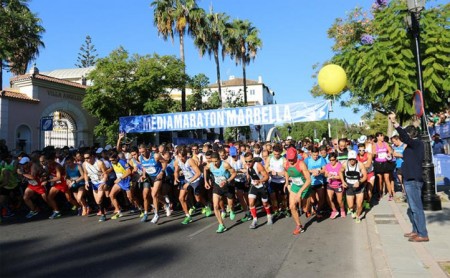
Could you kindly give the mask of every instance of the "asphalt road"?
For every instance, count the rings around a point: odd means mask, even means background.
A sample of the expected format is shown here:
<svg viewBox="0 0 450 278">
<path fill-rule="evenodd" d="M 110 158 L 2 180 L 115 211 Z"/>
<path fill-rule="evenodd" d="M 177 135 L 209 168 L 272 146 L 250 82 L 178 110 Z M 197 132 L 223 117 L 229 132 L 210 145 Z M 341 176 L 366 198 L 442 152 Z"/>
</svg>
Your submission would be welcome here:
<svg viewBox="0 0 450 278">
<path fill-rule="evenodd" d="M 249 229 L 249 222 L 243 223 L 232 221 L 228 218 L 224 221 L 229 230 L 222 234 L 216 234 L 217 224 L 215 217 L 205 218 L 199 214 L 193 217 L 194 221 L 188 225 L 182 225 L 183 214 L 177 213 L 170 217 L 163 216 L 158 224 L 140 223 L 138 215 L 126 214 L 121 219 L 98 223 L 98 216 L 83 217 L 67 216 L 54 220 L 48 220 L 43 212 L 37 218 L 26 222 L 23 216 L 16 216 L 3 222 L 0 226 L 0 277 L 278 277 L 372 277 L 370 253 L 367 247 L 367 233 L 363 228 L 364 223 L 356 224 L 349 218 L 332 220 L 326 219 L 318 223 L 312 217 L 308 223 L 306 232 L 298 236 L 291 235 L 294 225 L 292 218 L 280 219 L 272 226 L 265 225 L 266 219 L 262 212 L 259 221 L 260 226 L 255 230 Z M 236 219 L 240 219 L 243 215 L 239 213 Z"/>
</svg>

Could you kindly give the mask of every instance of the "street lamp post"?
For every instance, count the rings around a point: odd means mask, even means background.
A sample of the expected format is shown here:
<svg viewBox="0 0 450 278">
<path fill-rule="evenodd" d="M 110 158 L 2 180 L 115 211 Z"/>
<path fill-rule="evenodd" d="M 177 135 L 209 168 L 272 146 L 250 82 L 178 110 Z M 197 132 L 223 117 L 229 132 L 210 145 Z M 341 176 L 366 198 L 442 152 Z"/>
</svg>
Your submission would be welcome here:
<svg viewBox="0 0 450 278">
<path fill-rule="evenodd" d="M 422 164 L 423 168 L 423 174 L 424 186 L 422 192 L 423 206 L 425 210 L 430 210 L 434 211 L 442 209 L 440 198 L 436 195 L 436 188 L 434 166 L 432 159 L 431 143 L 427 125 L 426 117 L 425 111 L 421 117 L 421 130 L 422 128 L 421 139 L 424 144 L 424 159 Z M 409 30 L 413 36 L 415 53 L 416 58 L 417 84 L 420 91 L 425 95 L 423 84 L 420 53 L 420 25 L 419 23 L 420 13 L 424 8 L 425 4 L 425 0 L 407 0 L 408 9 L 410 16 L 408 19 Z M 425 107 L 425 96 L 423 102 L 424 109 Z"/>
</svg>

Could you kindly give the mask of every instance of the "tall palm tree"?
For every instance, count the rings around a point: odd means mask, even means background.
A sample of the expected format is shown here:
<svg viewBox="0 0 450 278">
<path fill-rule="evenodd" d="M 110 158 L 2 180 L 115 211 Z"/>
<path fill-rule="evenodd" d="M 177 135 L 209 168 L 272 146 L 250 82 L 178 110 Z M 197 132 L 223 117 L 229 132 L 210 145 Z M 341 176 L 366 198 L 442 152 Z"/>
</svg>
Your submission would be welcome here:
<svg viewBox="0 0 450 278">
<path fill-rule="evenodd" d="M 220 48 L 222 45 L 221 54 L 223 60 L 226 54 L 226 48 L 222 46 L 224 45 L 224 41 L 231 27 L 229 20 L 229 16 L 224 13 L 214 13 L 211 9 L 209 14 L 203 16 L 202 22 L 196 26 L 195 33 L 194 43 L 199 50 L 201 56 L 204 56 L 206 52 L 209 56 L 209 57 L 213 56 L 216 66 L 216 72 L 218 83 L 218 90 L 220 99 L 222 104 L 222 94 L 221 81 L 219 54 Z"/>
<path fill-rule="evenodd" d="M 39 53 L 39 48 L 44 46 L 41 35 L 45 30 L 41 25 L 41 20 L 34 14 L 30 10 L 27 5 L 28 0 L 1 0 L 0 19 L 0 90 L 2 87 L 2 71 L 3 67 L 9 68 L 12 73 L 16 75 L 23 74 L 26 72 L 29 62 L 36 58 Z"/>
<path fill-rule="evenodd" d="M 196 0 L 155 0 L 150 4 L 154 9 L 154 24 L 157 28 L 160 35 L 166 40 L 169 38 L 174 42 L 174 36 L 176 33 L 179 37 L 180 45 L 180 58 L 183 63 L 185 63 L 184 47 L 184 37 L 186 34 L 193 34 L 193 30 L 198 22 L 203 11 L 202 9 L 198 7 Z M 185 86 L 182 87 L 182 111 L 186 111 L 186 93 Z"/>
<path fill-rule="evenodd" d="M 227 52 L 230 53 L 231 57 L 235 59 L 236 65 L 241 64 L 243 71 L 244 93 L 244 102 L 247 106 L 247 96 L 246 73 L 246 67 L 250 62 L 250 61 L 255 59 L 258 51 L 262 46 L 262 42 L 259 36 L 259 31 L 256 27 L 252 26 L 252 23 L 246 20 L 235 19 L 232 23 L 232 27 L 226 44 Z"/>
</svg>

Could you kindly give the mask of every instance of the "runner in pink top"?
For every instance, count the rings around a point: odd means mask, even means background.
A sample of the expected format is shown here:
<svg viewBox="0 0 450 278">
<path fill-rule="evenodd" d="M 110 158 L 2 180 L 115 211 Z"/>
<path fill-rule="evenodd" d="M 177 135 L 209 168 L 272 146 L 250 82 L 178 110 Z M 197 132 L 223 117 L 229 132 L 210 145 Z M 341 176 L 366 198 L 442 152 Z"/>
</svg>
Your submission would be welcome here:
<svg viewBox="0 0 450 278">
<path fill-rule="evenodd" d="M 374 153 L 374 169 L 377 176 L 379 197 L 380 201 L 384 194 L 384 183 L 386 186 L 386 188 L 389 194 L 389 202 L 393 199 L 394 190 L 391 182 L 392 177 L 392 173 L 396 165 L 390 162 L 392 159 L 392 149 L 385 141 L 383 133 L 377 131 L 376 136 L 376 141 L 373 145 L 372 149 Z M 390 169 L 392 165 L 394 168 Z"/>
<path fill-rule="evenodd" d="M 336 199 L 340 209 L 340 213 L 341 217 L 346 217 L 345 209 L 343 201 L 343 191 L 342 182 L 339 176 L 339 172 L 343 164 L 337 161 L 337 154 L 333 152 L 329 154 L 329 163 L 325 167 L 325 176 L 328 180 L 327 189 L 327 193 L 328 199 L 332 212 L 330 218 L 334 219 L 339 215 L 334 199 L 334 195 L 336 195 Z"/>
</svg>

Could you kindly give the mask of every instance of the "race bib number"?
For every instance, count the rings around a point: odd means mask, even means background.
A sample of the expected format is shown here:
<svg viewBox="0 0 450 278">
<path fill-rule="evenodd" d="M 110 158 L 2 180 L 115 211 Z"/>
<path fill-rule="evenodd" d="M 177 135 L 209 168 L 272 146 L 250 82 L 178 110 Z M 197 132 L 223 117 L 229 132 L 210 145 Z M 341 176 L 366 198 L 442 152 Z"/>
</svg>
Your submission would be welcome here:
<svg viewBox="0 0 450 278">
<path fill-rule="evenodd" d="M 246 180 L 246 175 L 241 173 L 242 174 L 237 174 L 236 178 L 234 179 L 237 181 L 241 182 Z"/>
<path fill-rule="evenodd" d="M 155 174 L 157 171 L 155 167 L 148 167 L 150 168 L 146 168 L 146 172 L 149 174 Z"/>
<path fill-rule="evenodd" d="M 122 178 L 123 174 L 124 173 L 116 173 L 116 177 L 118 178 Z"/>
<path fill-rule="evenodd" d="M 381 152 L 383 153 L 380 153 L 376 156 L 380 159 L 387 159 L 387 153 L 385 152 Z"/>
<path fill-rule="evenodd" d="M 36 180 L 29 180 L 28 183 L 33 186 L 37 186 L 38 184 Z"/>
<path fill-rule="evenodd" d="M 218 177 L 215 176 L 214 178 L 214 182 L 219 185 L 222 185 L 220 184 L 224 181 L 226 181 L 226 177 L 222 176 L 218 176 Z"/>
<path fill-rule="evenodd" d="M 291 180 L 292 178 L 292 183 L 296 185 L 303 185 L 304 183 L 303 179 L 300 177 L 292 177 Z"/>
</svg>

